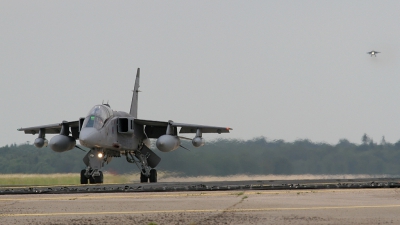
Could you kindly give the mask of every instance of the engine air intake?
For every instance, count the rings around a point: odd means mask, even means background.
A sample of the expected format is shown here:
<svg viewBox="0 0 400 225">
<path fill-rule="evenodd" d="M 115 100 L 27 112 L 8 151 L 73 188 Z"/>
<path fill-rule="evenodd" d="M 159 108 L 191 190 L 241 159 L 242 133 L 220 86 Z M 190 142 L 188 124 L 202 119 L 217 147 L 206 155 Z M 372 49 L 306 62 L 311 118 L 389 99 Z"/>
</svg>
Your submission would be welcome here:
<svg viewBox="0 0 400 225">
<path fill-rule="evenodd" d="M 118 133 L 125 134 L 133 134 L 134 132 L 133 126 L 134 128 L 133 122 L 133 118 L 118 118 Z"/>
</svg>

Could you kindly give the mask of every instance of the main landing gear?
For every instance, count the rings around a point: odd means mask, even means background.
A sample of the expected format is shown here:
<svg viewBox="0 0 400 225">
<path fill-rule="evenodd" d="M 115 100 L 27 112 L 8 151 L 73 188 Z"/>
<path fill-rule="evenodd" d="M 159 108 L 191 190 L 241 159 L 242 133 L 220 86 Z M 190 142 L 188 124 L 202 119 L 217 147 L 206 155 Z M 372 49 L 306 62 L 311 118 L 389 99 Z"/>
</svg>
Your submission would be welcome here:
<svg viewBox="0 0 400 225">
<path fill-rule="evenodd" d="M 146 175 L 142 173 L 144 172 L 140 173 L 140 182 L 143 183 L 149 183 L 147 182 L 153 183 L 157 182 L 157 173 L 156 169 L 151 169 L 150 172 L 150 176 L 146 176 Z"/>
<path fill-rule="evenodd" d="M 130 163 L 135 163 L 140 170 L 141 171 L 140 176 L 140 182 L 143 183 L 149 183 L 147 182 L 153 183 L 157 182 L 157 172 L 155 168 L 161 160 L 155 153 L 150 150 L 147 146 L 143 145 L 139 152 L 139 150 L 131 151 L 127 151 L 125 152 L 126 160 Z"/>
</svg>

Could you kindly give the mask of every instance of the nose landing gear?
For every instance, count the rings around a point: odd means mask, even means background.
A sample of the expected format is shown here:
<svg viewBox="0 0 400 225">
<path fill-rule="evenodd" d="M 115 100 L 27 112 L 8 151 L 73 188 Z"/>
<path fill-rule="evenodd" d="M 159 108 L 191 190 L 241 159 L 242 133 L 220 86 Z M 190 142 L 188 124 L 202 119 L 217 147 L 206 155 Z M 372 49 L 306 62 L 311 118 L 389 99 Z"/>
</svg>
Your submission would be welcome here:
<svg viewBox="0 0 400 225">
<path fill-rule="evenodd" d="M 86 164 L 87 168 L 81 171 L 80 176 L 80 183 L 82 184 L 86 184 L 91 183 L 89 184 L 103 183 L 104 178 L 101 169 L 104 165 L 104 162 L 108 159 L 104 156 L 104 152 L 102 149 L 91 149 L 85 156 L 83 159 L 84 163 Z"/>
</svg>

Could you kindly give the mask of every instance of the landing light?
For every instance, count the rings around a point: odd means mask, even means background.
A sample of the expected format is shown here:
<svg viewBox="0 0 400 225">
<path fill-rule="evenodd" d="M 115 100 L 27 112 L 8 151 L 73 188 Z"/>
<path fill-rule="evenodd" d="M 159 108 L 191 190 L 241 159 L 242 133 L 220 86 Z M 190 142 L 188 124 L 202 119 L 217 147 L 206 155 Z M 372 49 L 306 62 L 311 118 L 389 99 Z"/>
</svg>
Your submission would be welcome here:
<svg viewBox="0 0 400 225">
<path fill-rule="evenodd" d="M 98 153 L 97 157 L 98 155 L 98 158 L 102 158 L 103 157 L 103 153 Z"/>
</svg>

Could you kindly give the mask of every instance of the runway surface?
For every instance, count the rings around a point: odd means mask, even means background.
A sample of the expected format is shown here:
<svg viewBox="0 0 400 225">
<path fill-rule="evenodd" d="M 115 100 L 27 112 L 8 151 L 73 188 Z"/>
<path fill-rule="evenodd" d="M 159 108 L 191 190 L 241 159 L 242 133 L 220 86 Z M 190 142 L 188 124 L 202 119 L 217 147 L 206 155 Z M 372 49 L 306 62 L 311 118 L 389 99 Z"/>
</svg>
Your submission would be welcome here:
<svg viewBox="0 0 400 225">
<path fill-rule="evenodd" d="M 206 192 L 208 191 L 163 192 L 94 193 L 55 194 L 45 195 L 41 194 L 7 195 L 0 196 L 0 224 L 142 224 L 146 225 L 153 224 L 189 224 L 193 225 L 212 224 L 400 224 L 400 192 L 398 188 L 376 188 L 374 189 L 335 189 L 269 190 L 238 190 Z"/>
<path fill-rule="evenodd" d="M 97 184 L 87 185 L 65 186 L 33 186 L 11 187 L 0 187 L 0 195 L 23 194 L 49 194 L 84 193 L 139 192 L 165 192 L 188 191 L 213 191 L 236 190 L 281 190 L 304 189 L 346 189 L 350 188 L 354 189 L 361 188 L 396 188 L 400 187 L 400 178 L 364 178 L 360 179 L 318 179 L 286 180 L 259 180 L 237 181 L 223 181 L 193 182 L 170 182 L 148 183 L 112 184 Z"/>
</svg>

